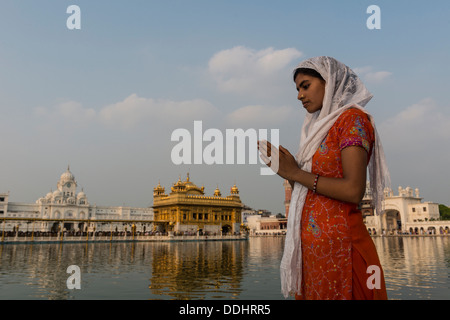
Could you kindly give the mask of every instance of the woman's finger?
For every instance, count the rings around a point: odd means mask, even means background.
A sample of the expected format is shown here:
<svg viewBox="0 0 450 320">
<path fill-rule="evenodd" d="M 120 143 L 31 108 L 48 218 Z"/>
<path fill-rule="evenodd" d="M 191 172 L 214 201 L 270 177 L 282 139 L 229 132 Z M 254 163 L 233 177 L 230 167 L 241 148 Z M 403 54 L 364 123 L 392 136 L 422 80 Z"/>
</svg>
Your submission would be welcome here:
<svg viewBox="0 0 450 320">
<path fill-rule="evenodd" d="M 263 154 L 261 154 L 260 157 L 263 162 L 267 165 L 270 166 L 271 159 Z"/>
<path fill-rule="evenodd" d="M 268 156 L 272 155 L 271 154 L 271 148 L 270 143 L 264 140 L 265 141 L 262 141 L 258 142 L 259 149 L 261 153 L 263 153 Z"/>
</svg>

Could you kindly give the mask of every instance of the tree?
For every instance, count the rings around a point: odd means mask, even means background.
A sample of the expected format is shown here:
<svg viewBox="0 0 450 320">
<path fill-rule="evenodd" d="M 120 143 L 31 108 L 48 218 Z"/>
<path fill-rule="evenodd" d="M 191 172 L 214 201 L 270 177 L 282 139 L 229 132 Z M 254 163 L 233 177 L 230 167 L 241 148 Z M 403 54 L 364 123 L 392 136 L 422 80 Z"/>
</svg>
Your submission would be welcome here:
<svg viewBox="0 0 450 320">
<path fill-rule="evenodd" d="M 439 211 L 441 220 L 450 220 L 450 208 L 445 205 L 441 204 L 439 204 Z"/>
</svg>

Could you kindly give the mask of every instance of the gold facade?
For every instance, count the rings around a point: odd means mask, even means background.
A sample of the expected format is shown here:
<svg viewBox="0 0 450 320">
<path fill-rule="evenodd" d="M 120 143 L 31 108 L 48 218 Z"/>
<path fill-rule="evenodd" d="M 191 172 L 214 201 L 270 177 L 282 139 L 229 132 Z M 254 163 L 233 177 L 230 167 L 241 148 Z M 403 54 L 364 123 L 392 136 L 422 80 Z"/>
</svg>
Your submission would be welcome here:
<svg viewBox="0 0 450 320">
<path fill-rule="evenodd" d="M 159 223 L 165 230 L 160 231 L 170 231 L 192 234 L 197 232 L 210 234 L 231 233 L 235 233 L 240 232 L 242 204 L 239 194 L 239 191 L 235 184 L 231 189 L 229 196 L 222 197 L 220 190 L 217 187 L 213 196 L 207 196 L 204 191 L 204 187 L 199 187 L 191 182 L 188 173 L 186 181 L 179 180 L 171 186 L 171 190 L 170 194 L 165 194 L 165 189 L 160 184 L 154 189 L 153 200 L 154 218 L 155 222 L 166 222 L 165 224 Z"/>
</svg>

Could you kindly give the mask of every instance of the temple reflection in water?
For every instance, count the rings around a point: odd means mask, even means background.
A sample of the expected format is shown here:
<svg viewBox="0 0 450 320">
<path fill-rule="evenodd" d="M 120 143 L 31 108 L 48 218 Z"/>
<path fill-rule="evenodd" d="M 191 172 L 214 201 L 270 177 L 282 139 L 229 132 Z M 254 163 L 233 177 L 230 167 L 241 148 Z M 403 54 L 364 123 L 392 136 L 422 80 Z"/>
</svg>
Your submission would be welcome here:
<svg viewBox="0 0 450 320">
<path fill-rule="evenodd" d="M 250 299 L 254 300 L 273 299 L 285 300 L 280 290 L 279 268 L 285 239 L 281 237 L 252 237 L 248 241 L 138 242 L 40 244 L 0 244 L 0 299 L 58 299 L 62 300 L 79 299 Z M 448 299 L 450 283 L 448 275 L 450 264 L 450 236 L 420 236 L 416 237 L 379 237 L 373 238 L 385 273 L 388 298 L 393 299 Z M 66 271 L 69 265 L 78 265 L 81 270 L 81 290 L 68 290 L 66 283 L 69 275 Z"/>
<path fill-rule="evenodd" d="M 242 284 L 246 258 L 249 250 L 249 241 L 193 241 L 191 242 L 130 242 L 108 243 L 84 243 L 5 245 L 0 245 L 0 257 L 1 265 L 0 284 L 6 296 L 13 298 L 7 292 L 17 292 L 21 298 L 44 299 L 70 299 L 79 297 L 83 299 L 101 299 L 105 298 L 118 299 L 128 298 L 129 294 L 138 299 L 200 299 L 217 297 L 231 299 L 240 295 L 243 289 Z M 69 290 L 66 285 L 69 275 L 66 271 L 69 265 L 78 265 L 81 270 L 81 290 Z"/>
<path fill-rule="evenodd" d="M 244 264 L 248 243 L 241 241 L 218 241 L 212 242 L 160 243 L 154 245 L 152 255 L 152 275 L 149 287 L 152 293 L 156 295 L 169 295 L 176 299 L 196 299 L 204 297 L 205 291 L 214 295 L 214 291 L 221 296 L 225 293 L 228 298 L 238 297 L 242 290 L 241 283 L 243 276 Z"/>
</svg>

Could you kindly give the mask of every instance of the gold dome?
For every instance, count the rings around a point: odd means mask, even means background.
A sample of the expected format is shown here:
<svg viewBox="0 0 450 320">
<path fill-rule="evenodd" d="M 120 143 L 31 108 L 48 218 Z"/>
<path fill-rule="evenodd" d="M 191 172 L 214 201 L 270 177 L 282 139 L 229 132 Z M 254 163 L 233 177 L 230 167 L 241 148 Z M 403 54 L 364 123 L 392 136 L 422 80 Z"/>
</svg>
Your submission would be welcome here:
<svg viewBox="0 0 450 320">
<path fill-rule="evenodd" d="M 154 188 L 154 195 L 158 195 L 166 193 L 165 192 L 165 188 L 160 185 L 160 183 L 159 181 L 157 187 Z"/>
<path fill-rule="evenodd" d="M 204 187 L 200 188 L 192 182 L 190 181 L 190 177 L 188 172 L 186 181 L 182 181 L 180 176 L 177 182 L 172 185 L 171 190 L 173 192 L 181 193 L 185 193 L 191 195 L 203 195 L 204 193 Z"/>
</svg>

